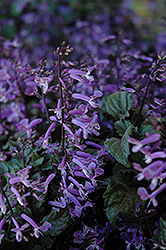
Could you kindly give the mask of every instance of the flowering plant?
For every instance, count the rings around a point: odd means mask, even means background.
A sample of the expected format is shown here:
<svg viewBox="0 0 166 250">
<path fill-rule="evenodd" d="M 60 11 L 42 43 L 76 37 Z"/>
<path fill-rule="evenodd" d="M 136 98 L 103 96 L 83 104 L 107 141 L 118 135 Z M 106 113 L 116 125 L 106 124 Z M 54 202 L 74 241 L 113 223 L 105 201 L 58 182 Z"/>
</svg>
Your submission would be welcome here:
<svg viewBox="0 0 166 250">
<path fill-rule="evenodd" d="M 12 1 L 11 6 L 6 6 L 4 10 L 6 16 L 2 18 L 2 33 L 5 34 L 3 28 L 12 25 L 14 31 L 18 29 L 17 36 L 9 37 L 0 37 L 0 153 L 0 245 L 2 249 L 8 248 L 33 249 L 110 249 L 112 245 L 119 249 L 165 249 L 166 241 L 165 195 L 166 189 L 166 179 L 165 99 L 166 57 L 164 53 L 154 51 L 150 54 L 148 50 L 148 41 L 146 45 L 140 38 L 139 45 L 132 35 L 136 24 L 133 20 L 128 19 L 130 11 L 124 8 L 126 0 L 117 5 L 120 11 L 115 10 L 111 12 L 112 24 L 106 10 L 97 15 L 92 2 L 93 12 L 89 6 L 89 1 L 84 2 L 88 13 L 95 13 L 88 16 L 86 21 L 74 5 L 74 1 L 63 1 L 50 4 L 43 1 L 26 2 Z M 59 26 L 63 29 L 63 34 L 74 47 L 65 42 L 58 41 L 56 50 L 52 45 L 56 37 L 61 36 Z M 68 26 L 64 21 L 77 13 L 81 16 L 74 23 L 70 20 Z M 126 28 L 125 22 L 130 23 L 128 35 L 116 27 Z M 46 43 L 41 45 L 35 38 L 38 34 Z M 56 24 L 54 28 L 50 28 L 54 20 Z M 46 28 L 44 33 L 42 26 L 43 22 Z M 101 8 L 100 4 L 96 4 L 96 8 Z M 32 18 L 35 25 L 31 26 Z M 11 13 L 13 19 L 7 16 Z"/>
</svg>

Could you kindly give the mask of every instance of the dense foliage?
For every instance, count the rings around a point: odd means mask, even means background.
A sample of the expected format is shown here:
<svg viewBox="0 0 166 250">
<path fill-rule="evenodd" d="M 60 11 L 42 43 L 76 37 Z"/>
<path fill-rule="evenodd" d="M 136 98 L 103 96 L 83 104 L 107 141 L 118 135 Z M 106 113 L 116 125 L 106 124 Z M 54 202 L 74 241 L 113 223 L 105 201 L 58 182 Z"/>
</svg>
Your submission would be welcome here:
<svg viewBox="0 0 166 250">
<path fill-rule="evenodd" d="M 157 35 L 155 28 L 151 27 L 158 5 L 156 1 L 144 1 L 150 4 L 144 6 L 145 13 L 138 14 L 142 6 L 135 7 L 130 1 L 83 1 L 68 0 L 58 1 L 47 0 L 25 1 L 1 1 L 0 69 L 0 245 L 1 249 L 31 249 L 35 250 L 64 249 L 92 249 L 132 249 L 165 249 L 166 245 L 166 141 L 165 126 L 166 104 L 165 100 L 166 86 L 166 56 L 164 52 L 164 34 L 162 27 Z M 145 25 L 142 21 L 142 17 L 147 21 Z M 160 21 L 159 16 L 155 23 Z"/>
</svg>

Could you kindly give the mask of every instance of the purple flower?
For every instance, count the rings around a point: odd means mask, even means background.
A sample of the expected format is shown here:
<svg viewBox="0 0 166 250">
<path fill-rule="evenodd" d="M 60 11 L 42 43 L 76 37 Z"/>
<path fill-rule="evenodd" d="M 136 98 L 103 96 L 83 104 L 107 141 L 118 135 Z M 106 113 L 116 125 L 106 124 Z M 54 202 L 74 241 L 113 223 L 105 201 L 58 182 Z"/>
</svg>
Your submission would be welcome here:
<svg viewBox="0 0 166 250">
<path fill-rule="evenodd" d="M 147 138 L 145 138 L 140 141 L 139 141 L 134 138 L 130 137 L 129 140 L 130 144 L 131 143 L 136 145 L 134 147 L 133 145 L 132 152 L 137 152 L 145 145 L 149 143 L 155 142 L 159 140 L 161 136 L 161 135 L 156 133 L 151 135 L 148 133 L 146 133 Z"/>
<path fill-rule="evenodd" d="M 21 226 L 21 229 L 19 226 L 17 222 L 12 215 L 12 220 L 16 228 L 12 228 L 11 231 L 16 232 L 16 239 L 19 243 L 22 239 L 22 232 L 20 231 L 22 231 L 30 225 L 27 223 L 25 223 L 25 224 Z"/>
<path fill-rule="evenodd" d="M 157 195 L 165 189 L 166 189 L 166 183 L 163 184 L 157 189 L 149 195 L 146 189 L 143 187 L 138 188 L 138 191 L 137 192 L 141 199 L 144 200 L 150 199 L 150 203 L 152 200 L 152 202 L 155 207 L 159 204 L 158 203 L 156 199 L 156 195 Z"/>
<path fill-rule="evenodd" d="M 2 194 L 0 194 L 0 208 L 2 213 L 5 214 L 6 214 L 6 207 L 5 203 L 6 199 L 4 198 Z"/>
<path fill-rule="evenodd" d="M 17 191 L 19 190 L 15 189 L 12 185 L 11 190 L 16 196 L 17 197 L 17 201 L 21 204 L 20 205 L 25 207 L 26 209 L 27 204 L 25 198 L 25 197 L 30 195 L 30 192 L 27 193 L 21 196 L 21 194 Z"/>
<path fill-rule="evenodd" d="M 93 133 L 97 136 L 101 134 L 96 130 L 100 130 L 100 126 L 98 122 L 97 123 L 98 119 L 98 115 L 97 114 L 93 114 L 95 115 L 90 119 L 88 118 L 84 118 L 72 119 L 72 123 L 80 127 L 83 131 L 83 136 L 86 140 L 88 137 L 88 133 L 91 134 Z"/>
<path fill-rule="evenodd" d="M 60 200 L 61 198 L 61 202 L 59 201 L 50 201 L 47 203 L 55 207 L 65 208 L 66 206 L 66 202 L 65 197 L 64 199 L 61 195 Z"/>
<path fill-rule="evenodd" d="M 30 138 L 31 137 L 32 129 L 33 127 L 42 122 L 42 120 L 40 117 L 39 119 L 35 119 L 29 123 L 29 119 L 24 119 L 19 123 L 18 128 L 20 129 L 24 129 L 22 130 L 26 131 L 27 135 L 27 138 Z"/>
<path fill-rule="evenodd" d="M 43 94 L 46 94 L 48 89 L 49 83 L 53 80 L 53 76 L 51 75 L 47 77 L 36 77 L 34 81 L 38 84 L 39 84 L 39 85 L 41 88 L 43 92 Z"/>
<path fill-rule="evenodd" d="M 154 190 L 157 185 L 158 179 L 162 178 L 162 173 L 166 168 L 166 163 L 161 161 L 156 161 L 147 166 L 143 169 L 141 167 L 138 163 L 134 163 L 134 168 L 142 172 L 137 175 L 138 178 L 136 179 L 141 180 L 144 178 L 146 178 L 148 180 L 152 180 L 150 185 L 150 189 L 153 190 Z"/>
<path fill-rule="evenodd" d="M 56 116 L 56 117 L 59 121 L 62 117 L 62 108 L 63 110 L 65 106 L 61 107 L 61 100 L 59 99 L 57 104 L 57 108 L 53 109 L 49 109 L 49 111 L 53 111 Z M 56 120 L 54 119 L 53 119 L 52 115 L 50 118 L 52 120 Z"/>
<path fill-rule="evenodd" d="M 22 182 L 26 187 L 30 187 L 30 181 L 28 180 L 29 176 L 29 171 L 32 167 L 33 166 L 29 166 L 17 172 L 18 175 L 20 175 L 20 177 L 12 177 L 9 181 L 10 184 L 14 184 L 20 182 Z"/>
<path fill-rule="evenodd" d="M 139 170 L 137 171 L 141 171 L 142 172 L 137 175 L 137 178 L 139 181 L 143 179 L 144 178 L 146 178 L 148 180 L 152 179 L 156 174 L 156 172 L 163 163 L 163 162 L 159 160 L 160 161 L 156 161 L 152 163 L 144 168 L 141 167 L 140 164 L 136 163 L 134 163 L 134 169 Z"/>
<path fill-rule="evenodd" d="M 140 148 L 140 153 L 141 151 L 144 155 L 145 153 L 145 163 L 151 163 L 153 159 L 160 158 L 166 158 L 166 156 L 165 152 L 161 151 L 156 151 L 158 152 L 151 153 L 151 148 L 149 147 L 145 147 L 141 149 Z"/>
<path fill-rule="evenodd" d="M 47 191 L 48 187 L 49 184 L 55 176 L 55 174 L 53 173 L 51 174 L 50 174 L 46 180 L 46 181 L 41 183 L 41 181 L 43 178 L 44 177 L 40 177 L 37 181 L 33 181 L 31 184 L 31 188 L 32 186 L 33 190 L 36 190 L 43 193 L 44 195 Z"/>
<path fill-rule="evenodd" d="M 6 221 L 6 220 L 5 216 L 0 222 L 0 233 L 2 229 L 2 228 Z M 0 245 L 1 243 L 1 242 L 5 234 L 0 234 Z"/>
<path fill-rule="evenodd" d="M 76 80 L 82 83 L 85 83 L 86 84 L 92 81 L 94 81 L 94 77 L 91 75 L 90 74 L 93 69 L 89 69 L 88 72 L 82 70 L 76 69 L 73 68 L 73 69 L 68 70 L 69 75 L 71 78 Z"/>
<path fill-rule="evenodd" d="M 37 225 L 30 217 L 25 214 L 21 214 L 21 217 L 29 223 L 31 224 L 34 229 L 34 234 L 36 238 L 39 238 L 40 234 L 43 235 L 40 231 L 40 230 L 43 231 L 47 231 L 50 227 L 51 229 L 51 225 L 50 223 L 46 221 L 40 226 Z"/>
<path fill-rule="evenodd" d="M 72 144 L 77 147 L 81 149 L 85 149 L 86 146 L 82 144 L 80 146 L 80 142 L 82 135 L 81 137 L 82 131 L 82 129 L 81 128 L 75 131 L 75 133 L 73 133 L 69 127 L 64 123 L 63 122 L 63 126 L 68 133 L 67 135 L 66 133 L 66 138 L 68 138 L 70 144 Z"/>
<path fill-rule="evenodd" d="M 50 137 L 50 135 L 52 131 L 55 127 L 55 126 L 56 125 L 54 121 L 49 127 L 47 131 L 46 132 L 45 136 L 44 137 L 40 137 L 38 141 L 35 142 L 36 147 L 37 146 L 41 145 L 42 142 L 43 144 L 43 149 L 47 148 L 48 144 L 48 141 Z"/>
<path fill-rule="evenodd" d="M 73 93 L 72 96 L 73 98 L 82 100 L 88 102 L 93 108 L 97 108 L 98 105 L 94 102 L 92 101 L 95 100 L 97 98 L 102 96 L 104 94 L 100 91 L 94 91 L 94 95 L 90 97 L 87 96 L 83 94 L 77 93 Z"/>
<path fill-rule="evenodd" d="M 89 156 L 93 157 L 91 160 L 86 157 L 86 158 L 76 156 L 75 154 L 72 161 L 78 165 L 76 172 L 75 170 L 75 175 L 78 176 L 90 179 L 91 180 L 93 185 L 96 186 L 97 186 L 95 178 L 103 174 L 104 172 L 104 170 L 100 168 L 99 169 L 98 163 L 96 158 L 91 155 Z M 82 154 L 89 155 L 89 154 L 82 152 L 79 153 Z"/>
</svg>

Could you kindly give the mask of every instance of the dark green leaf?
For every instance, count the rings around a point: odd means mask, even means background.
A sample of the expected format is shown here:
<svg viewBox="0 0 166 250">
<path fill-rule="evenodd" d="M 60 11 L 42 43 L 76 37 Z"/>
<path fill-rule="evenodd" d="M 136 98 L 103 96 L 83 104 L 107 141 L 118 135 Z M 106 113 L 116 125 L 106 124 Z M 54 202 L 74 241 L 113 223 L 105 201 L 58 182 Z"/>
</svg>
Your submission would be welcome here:
<svg viewBox="0 0 166 250">
<path fill-rule="evenodd" d="M 129 127 L 125 132 L 122 138 L 123 139 L 120 139 L 113 137 L 106 141 L 105 142 L 105 146 L 107 151 L 120 163 L 127 167 L 129 167 L 128 157 L 130 153 L 129 146 L 129 141 L 128 143 L 129 136 L 131 133 L 131 127 Z"/>
<path fill-rule="evenodd" d="M 44 237 L 40 237 L 40 245 L 44 246 L 44 249 L 49 249 L 53 246 L 54 242 L 54 241 L 50 236 L 44 235 Z"/>
<path fill-rule="evenodd" d="M 156 242 L 154 243 L 158 243 L 158 245 L 166 244 L 166 220 L 164 220 L 161 216 L 160 221 L 160 229 L 157 233 L 153 238 L 153 240 Z"/>
<path fill-rule="evenodd" d="M 33 250 L 42 250 L 41 246 L 37 244 L 33 247 Z"/>
<path fill-rule="evenodd" d="M 160 220 L 161 224 L 161 232 L 162 240 L 165 244 L 166 242 L 166 220 L 164 220 L 161 216 Z"/>
<path fill-rule="evenodd" d="M 57 209 L 52 209 L 50 214 L 44 217 L 43 221 L 47 221 L 51 223 L 52 227 L 45 233 L 47 235 L 56 236 L 58 235 L 65 230 L 65 229 L 68 225 L 69 219 L 70 218 L 68 209 L 66 208 L 67 209 L 62 209 L 58 214 L 56 210 Z"/>
<path fill-rule="evenodd" d="M 131 93 L 126 92 L 122 91 L 119 91 L 109 96 L 107 102 L 106 101 L 106 106 L 108 113 L 112 115 L 116 120 L 118 120 L 124 117 L 129 117 L 128 109 L 129 110 L 130 110 L 133 104 L 133 101 Z"/>
<path fill-rule="evenodd" d="M 140 199 L 135 188 L 129 187 L 128 188 L 127 181 L 124 175 L 120 175 L 115 178 L 111 178 L 106 191 L 103 196 L 105 200 L 104 202 L 106 209 L 105 209 L 107 217 L 112 226 L 116 228 L 116 221 L 118 218 L 119 213 L 123 213 L 127 219 L 131 219 L 133 217 L 136 210 L 136 206 L 140 201 Z"/>
<path fill-rule="evenodd" d="M 148 124 L 150 125 L 146 125 L 142 124 L 139 130 L 139 131 L 143 136 L 146 132 L 153 133 L 160 133 L 160 131 L 157 131 L 153 129 L 153 125 Z"/>
<path fill-rule="evenodd" d="M 115 122 L 115 128 L 117 132 L 120 136 L 123 136 L 126 130 L 131 126 L 133 125 L 128 121 L 126 120 L 117 120 L 119 121 Z"/>
<path fill-rule="evenodd" d="M 31 163 L 34 167 L 39 165 L 42 164 L 42 163 L 44 159 L 44 157 L 39 155 L 36 153 L 35 152 L 32 156 Z"/>
<path fill-rule="evenodd" d="M 14 173 L 20 170 L 21 167 L 23 167 L 22 160 L 15 158 L 13 158 L 10 162 L 4 161 L 0 162 L 0 174 L 3 175 L 6 173 L 4 172 Z"/>
</svg>

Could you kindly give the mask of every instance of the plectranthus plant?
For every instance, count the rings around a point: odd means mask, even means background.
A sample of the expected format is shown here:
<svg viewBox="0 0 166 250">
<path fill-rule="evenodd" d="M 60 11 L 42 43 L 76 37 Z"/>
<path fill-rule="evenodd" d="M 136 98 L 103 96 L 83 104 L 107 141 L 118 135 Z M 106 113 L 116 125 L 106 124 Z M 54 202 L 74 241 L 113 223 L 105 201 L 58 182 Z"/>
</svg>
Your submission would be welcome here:
<svg viewBox="0 0 166 250">
<path fill-rule="evenodd" d="M 134 84 L 128 88 L 124 87 L 124 91 L 120 91 L 108 96 L 106 104 L 107 111 L 112 117 L 114 124 L 115 136 L 106 139 L 105 146 L 108 152 L 115 160 L 115 165 L 113 168 L 113 173 L 110 177 L 106 192 L 104 194 L 106 215 L 110 223 L 115 227 L 126 224 L 126 219 L 133 223 L 137 223 L 147 219 L 151 215 L 152 217 L 149 221 L 150 224 L 149 229 L 152 236 L 152 241 L 156 247 L 164 249 L 165 242 L 164 235 L 165 226 L 164 208 L 165 200 L 164 196 L 166 187 L 165 180 L 165 173 L 166 165 L 165 160 L 166 156 L 165 147 L 165 107 L 164 100 L 159 98 L 154 97 L 150 100 L 154 94 L 155 86 L 156 82 L 165 82 L 165 55 L 159 53 L 149 68 L 149 74 L 142 74 L 143 83 L 146 84 L 143 88 L 141 79 L 140 84 L 141 89 L 135 88 Z M 128 242 L 128 250 L 133 244 L 138 249 L 146 249 L 146 244 L 150 244 L 146 238 L 140 239 L 143 244 L 137 245 L 136 242 L 128 241 L 126 237 L 126 242 Z M 156 217 L 160 222 L 161 228 L 153 232 L 151 222 Z M 123 232 L 123 237 L 129 235 Z M 120 214 L 123 214 L 123 220 L 121 219 Z"/>
<path fill-rule="evenodd" d="M 118 11 L 111 6 L 97 14 L 93 7 L 94 3 L 85 2 L 79 10 L 76 1 L 56 1 L 50 5 L 51 1 L 24 1 L 13 1 L 3 10 L 6 16 L 0 20 L 2 34 L 8 33 L 8 26 L 14 27 L 13 32 L 17 32 L 17 36 L 7 34 L 9 39 L 0 37 L 0 197 L 0 249 L 7 249 L 87 249 L 148 249 L 166 249 L 166 224 L 165 207 L 166 179 L 165 112 L 165 76 L 166 58 L 164 53 L 155 51 L 166 49 L 159 42 L 152 47 L 146 42 L 134 37 L 133 27 L 137 24 L 131 17 L 136 15 L 126 7 L 127 0 L 118 5 Z M 90 12 L 85 21 L 83 6 Z M 72 16 L 77 14 L 80 19 L 74 20 Z M 63 43 L 62 35 L 68 41 Z M 96 9 L 101 6 L 96 3 Z M 66 25 L 68 19 L 71 25 Z"/>
<path fill-rule="evenodd" d="M 8 151 L 1 151 L 1 183 L 0 187 L 1 193 L 0 199 L 1 217 L 1 242 L 5 244 L 9 241 L 13 242 L 30 242 L 33 246 L 34 242 L 33 237 L 37 238 L 46 236 L 41 246 L 46 247 L 47 244 L 53 245 L 56 236 L 62 232 L 68 225 L 70 220 L 76 217 L 80 217 L 87 208 L 93 208 L 94 202 L 88 197 L 98 185 L 100 177 L 104 172 L 101 159 L 107 154 L 105 147 L 96 143 L 90 141 L 92 136 L 98 137 L 100 134 L 100 127 L 98 115 L 99 101 L 104 94 L 98 89 L 91 88 L 94 83 L 94 78 L 91 74 L 92 68 L 77 68 L 78 62 L 71 62 L 66 59 L 69 53 L 73 51 L 72 47 L 63 42 L 59 48 L 54 52 L 55 60 L 51 69 L 47 69 L 47 63 L 45 60 L 39 62 L 36 68 L 28 66 L 21 66 L 14 69 L 15 74 L 11 77 L 9 73 L 13 73 L 13 63 L 9 66 L 8 71 L 12 67 L 11 72 L 2 72 L 4 90 L 8 91 L 7 100 L 2 98 L 1 117 L 2 121 L 8 120 L 8 131 L 10 125 L 11 135 L 5 133 L 5 122 L 1 122 L 2 130 L 1 135 L 10 137 L 7 147 Z M 24 114 L 16 107 L 16 103 L 11 101 L 17 97 Z M 12 106 L 12 103 L 16 110 L 10 110 L 10 117 L 5 111 L 8 105 Z M 81 93 L 77 92 L 78 86 L 81 83 L 85 85 L 85 90 Z M 26 107 L 25 99 L 31 97 L 30 106 Z M 20 72 L 20 68 L 24 68 L 22 77 L 16 78 Z M 40 118 L 35 118 L 36 114 L 40 114 Z M 87 95 L 87 89 L 92 90 Z M 15 83 L 15 91 L 13 92 L 14 85 Z"/>
</svg>

